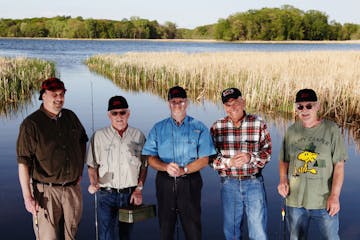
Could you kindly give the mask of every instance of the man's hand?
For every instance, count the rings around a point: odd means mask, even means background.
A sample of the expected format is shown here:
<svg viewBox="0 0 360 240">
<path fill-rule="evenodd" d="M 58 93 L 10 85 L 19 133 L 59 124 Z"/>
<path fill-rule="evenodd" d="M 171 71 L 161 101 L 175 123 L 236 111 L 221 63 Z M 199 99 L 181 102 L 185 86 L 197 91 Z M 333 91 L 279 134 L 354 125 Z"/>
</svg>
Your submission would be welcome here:
<svg viewBox="0 0 360 240">
<path fill-rule="evenodd" d="M 28 197 L 24 199 L 24 202 L 26 210 L 34 215 L 36 215 L 37 212 L 39 207 L 38 203 L 36 202 L 32 196 L 30 197 Z"/>
<path fill-rule="evenodd" d="M 327 210 L 330 216 L 333 216 L 337 214 L 340 210 L 340 204 L 339 197 L 335 195 L 330 195 L 327 201 Z"/>
<path fill-rule="evenodd" d="M 142 194 L 141 190 L 140 190 L 136 188 L 132 194 L 130 199 L 130 203 L 136 205 L 141 205 L 142 203 Z"/>
<path fill-rule="evenodd" d="M 281 178 L 280 182 L 278 186 L 278 192 L 283 198 L 287 198 L 286 197 L 289 193 L 289 185 L 287 177 L 283 177 L 285 178 Z"/>
<path fill-rule="evenodd" d="M 88 192 L 91 194 L 93 194 L 98 191 L 100 187 L 99 184 L 95 184 L 94 186 L 94 184 L 90 184 L 88 188 Z"/>
<path fill-rule="evenodd" d="M 246 164 L 250 162 L 251 157 L 249 153 L 241 152 L 243 153 L 240 153 L 231 158 L 229 164 L 232 167 L 240 168 L 245 164 Z"/>
<path fill-rule="evenodd" d="M 167 164 L 166 168 L 166 172 L 171 176 L 173 177 L 177 177 L 180 176 L 181 170 L 179 166 L 178 165 L 178 164 L 172 162 L 172 163 Z"/>
</svg>

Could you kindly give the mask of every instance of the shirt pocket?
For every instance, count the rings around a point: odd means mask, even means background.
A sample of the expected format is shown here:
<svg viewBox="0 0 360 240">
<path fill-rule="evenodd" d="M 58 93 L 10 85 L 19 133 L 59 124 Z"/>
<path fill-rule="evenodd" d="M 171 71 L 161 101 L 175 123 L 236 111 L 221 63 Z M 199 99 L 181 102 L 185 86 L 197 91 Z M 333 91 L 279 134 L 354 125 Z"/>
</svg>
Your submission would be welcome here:
<svg viewBox="0 0 360 240">
<path fill-rule="evenodd" d="M 259 150 L 259 141 L 255 139 L 242 138 L 240 141 L 240 152 L 250 152 L 250 153 L 254 152 L 258 152 Z"/>
<path fill-rule="evenodd" d="M 188 140 L 186 146 L 186 151 L 188 159 L 193 160 L 197 159 L 198 157 L 198 144 L 200 136 L 200 130 L 196 130 L 196 129 L 190 132 Z"/>
</svg>

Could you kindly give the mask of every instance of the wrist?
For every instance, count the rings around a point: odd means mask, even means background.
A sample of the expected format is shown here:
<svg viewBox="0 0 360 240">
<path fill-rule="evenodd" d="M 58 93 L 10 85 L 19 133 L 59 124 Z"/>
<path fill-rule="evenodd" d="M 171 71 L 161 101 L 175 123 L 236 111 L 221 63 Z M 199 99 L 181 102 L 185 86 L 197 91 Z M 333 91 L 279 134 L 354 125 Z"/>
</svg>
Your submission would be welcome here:
<svg viewBox="0 0 360 240">
<path fill-rule="evenodd" d="M 139 181 L 136 188 L 135 189 L 135 190 L 142 191 L 143 189 L 143 185 L 142 181 Z"/>
<path fill-rule="evenodd" d="M 189 172 L 189 170 L 186 165 L 183 169 L 184 170 L 184 174 L 188 174 Z"/>
<path fill-rule="evenodd" d="M 228 160 L 227 158 L 224 162 L 227 167 L 231 167 L 231 164 L 230 166 L 231 162 L 230 163 L 231 159 L 230 157 Z"/>
</svg>

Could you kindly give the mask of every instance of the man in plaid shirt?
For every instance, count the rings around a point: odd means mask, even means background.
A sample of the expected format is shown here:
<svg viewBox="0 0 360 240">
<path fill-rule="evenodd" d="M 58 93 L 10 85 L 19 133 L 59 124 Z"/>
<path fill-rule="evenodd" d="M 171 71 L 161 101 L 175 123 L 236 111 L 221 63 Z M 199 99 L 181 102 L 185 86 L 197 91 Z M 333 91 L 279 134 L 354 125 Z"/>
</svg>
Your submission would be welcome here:
<svg viewBox="0 0 360 240">
<path fill-rule="evenodd" d="M 221 95 L 224 106 L 227 116 L 216 121 L 211 128 L 211 132 L 217 152 L 217 155 L 210 164 L 216 170 L 217 170 L 221 178 L 221 195 L 224 221 L 223 228 L 226 239 L 241 239 L 241 232 L 240 228 L 244 213 L 246 213 L 249 236 L 250 239 L 267 239 L 266 229 L 267 221 L 267 208 L 266 197 L 263 178 L 261 172 L 267 162 L 269 162 L 271 154 L 271 138 L 265 122 L 258 116 L 247 114 L 245 111 L 245 101 L 242 97 L 240 90 L 236 88 L 228 88 L 223 91 Z"/>
</svg>

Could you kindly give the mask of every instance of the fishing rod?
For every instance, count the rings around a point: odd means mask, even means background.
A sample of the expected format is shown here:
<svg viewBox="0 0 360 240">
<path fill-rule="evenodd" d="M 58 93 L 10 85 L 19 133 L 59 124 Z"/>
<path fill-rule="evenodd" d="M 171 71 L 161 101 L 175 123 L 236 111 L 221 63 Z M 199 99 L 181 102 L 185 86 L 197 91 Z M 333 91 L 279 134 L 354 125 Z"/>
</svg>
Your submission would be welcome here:
<svg viewBox="0 0 360 240">
<path fill-rule="evenodd" d="M 40 240 L 39 230 L 38 217 L 38 210 L 36 210 L 36 212 L 34 222 L 36 227 L 37 235 L 37 239 Z M 36 204 L 35 205 L 36 207 Z"/>
<path fill-rule="evenodd" d="M 93 83 L 91 79 L 90 83 L 91 87 L 91 110 L 92 128 L 92 132 L 94 135 L 94 104 L 93 87 Z M 95 218 L 95 228 L 96 240 L 98 240 L 98 224 L 97 207 L 97 193 L 95 190 L 94 196 L 94 200 Z"/>
</svg>

